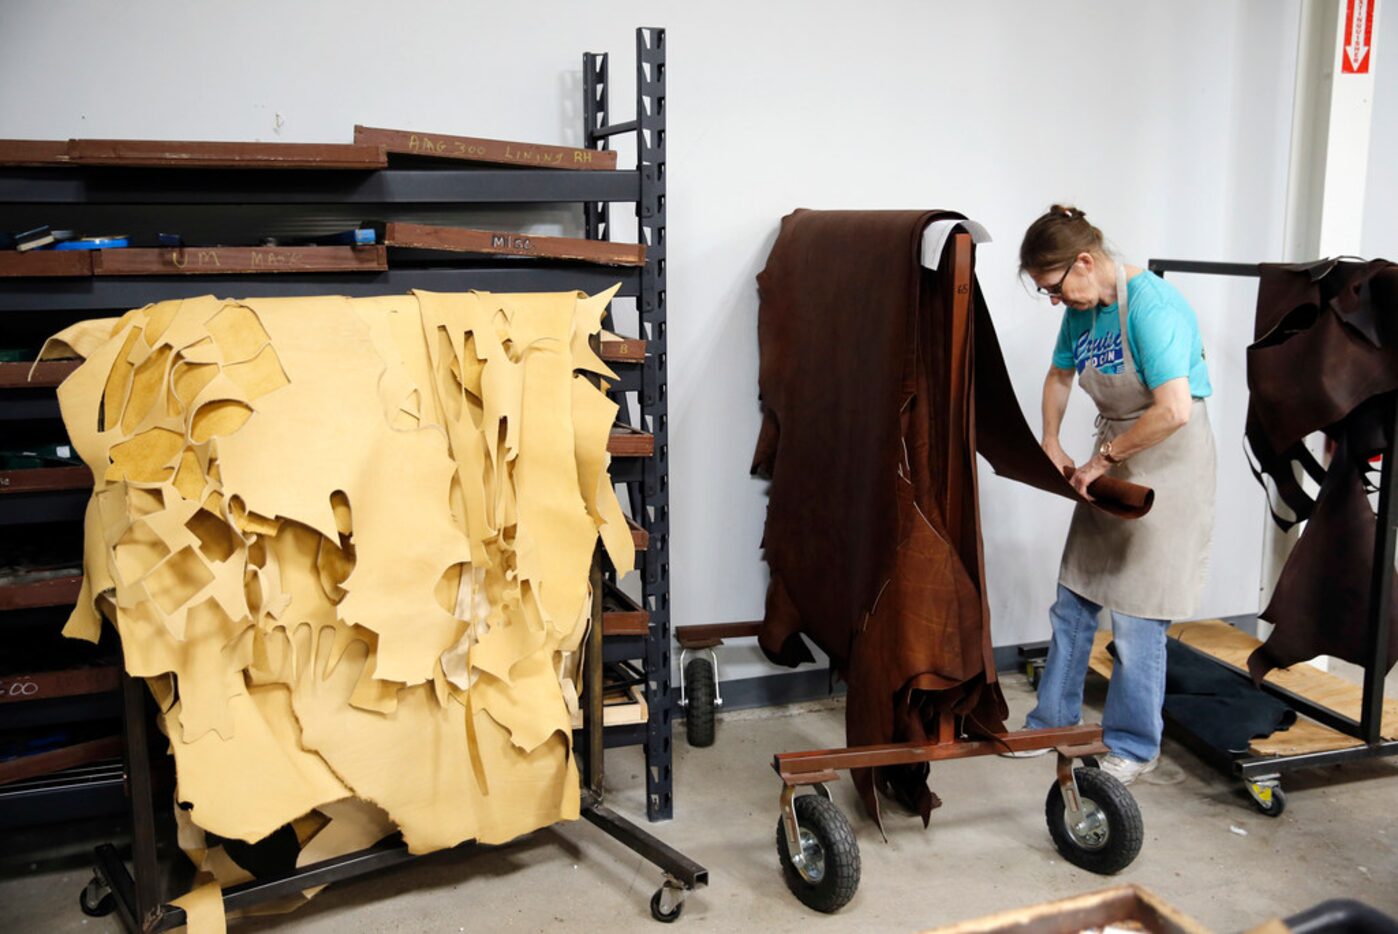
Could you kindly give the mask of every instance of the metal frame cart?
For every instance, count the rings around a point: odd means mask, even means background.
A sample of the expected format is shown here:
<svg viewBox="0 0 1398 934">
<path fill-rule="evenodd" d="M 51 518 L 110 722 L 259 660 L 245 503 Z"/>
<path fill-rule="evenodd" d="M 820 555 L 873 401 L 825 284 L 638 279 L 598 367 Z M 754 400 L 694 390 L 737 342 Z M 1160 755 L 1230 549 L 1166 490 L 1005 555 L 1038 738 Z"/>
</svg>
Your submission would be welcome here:
<svg viewBox="0 0 1398 934">
<path fill-rule="evenodd" d="M 675 628 L 675 641 L 681 647 L 679 707 L 686 712 L 686 740 L 691 747 L 708 747 L 714 744 L 717 712 L 723 703 L 719 682 L 719 664 L 715 649 L 729 638 L 755 637 L 760 633 L 761 621 L 685 626 Z"/>
<path fill-rule="evenodd" d="M 1283 756 L 1238 756 L 1208 745 L 1177 722 L 1166 717 L 1172 734 L 1201 757 L 1224 772 L 1239 777 L 1255 805 L 1264 815 L 1279 816 L 1285 808 L 1285 796 L 1280 783 L 1282 773 L 1355 761 L 1398 755 L 1398 741 L 1383 739 L 1381 733 L 1386 669 L 1382 660 L 1388 657 L 1393 621 L 1389 612 L 1394 578 L 1395 540 L 1398 536 L 1398 499 L 1393 495 L 1398 468 L 1395 446 L 1398 442 L 1398 393 L 1388 399 L 1391 425 L 1390 446 L 1383 454 L 1379 485 L 1378 520 L 1368 617 L 1369 661 L 1364 667 L 1363 696 L 1359 721 L 1265 680 L 1260 687 L 1303 715 L 1348 736 L 1361 740 L 1361 746 Z M 1257 264 L 1151 259 L 1147 268 L 1162 276 L 1168 272 L 1258 278 L 1262 268 Z M 1246 673 L 1182 642 L 1183 646 L 1211 662 L 1247 677 Z"/>
<path fill-rule="evenodd" d="M 1054 749 L 1057 753 L 1057 775 L 1046 797 L 1045 814 L 1050 836 L 1064 858 L 1082 868 L 1105 875 L 1122 870 L 1137 857 L 1145 837 L 1140 810 L 1127 788 L 1097 767 L 1097 756 L 1107 753 L 1100 726 L 1081 726 L 969 735 L 962 719 L 945 710 L 939 717 L 935 740 L 777 754 L 772 765 L 782 782 L 776 842 L 785 882 L 794 895 L 807 906 L 822 912 L 835 912 L 852 898 L 860 881 L 860 855 L 851 825 L 833 801 L 825 785 L 837 779 L 837 770 L 926 763 L 1006 753 Z M 957 233 L 952 249 L 969 260 L 971 236 Z M 970 301 L 970 290 L 957 289 L 956 302 Z M 802 787 L 814 788 L 815 794 L 797 795 Z M 956 268 L 970 269 L 970 263 L 957 261 Z M 1074 759 L 1082 759 L 1084 767 L 1074 768 Z"/>
<path fill-rule="evenodd" d="M 132 821 L 134 874 L 128 871 L 115 846 L 106 843 L 96 848 L 93 878 L 79 895 L 84 913 L 100 917 L 115 911 L 128 931 L 152 934 L 186 924 L 185 909 L 165 903 L 161 894 L 157 856 L 156 801 L 149 735 L 150 698 L 143 683 L 123 674 L 124 742 Z M 585 660 L 583 728 L 575 733 L 575 743 L 584 764 L 581 816 L 661 870 L 664 879 L 649 901 L 652 917 L 666 923 L 679 919 L 687 893 L 708 883 L 708 870 L 607 807 L 603 802 L 604 760 L 602 658 L 602 578 L 599 559 L 593 561 L 593 610 Z M 261 878 L 223 891 L 224 912 L 244 909 L 317 886 L 345 880 L 413 859 L 397 835 L 373 847 L 272 878 Z"/>
<path fill-rule="evenodd" d="M 777 754 L 772 765 L 781 779 L 780 815 L 776 835 L 778 852 L 786 885 L 801 902 L 818 911 L 835 912 L 853 897 L 861 877 L 859 851 L 850 822 L 835 804 L 825 784 L 838 779 L 837 770 L 931 762 L 1054 748 L 1057 754 L 1057 774 L 1045 801 L 1046 822 L 1054 845 L 1067 861 L 1095 873 L 1112 874 L 1128 866 L 1138 854 L 1144 839 L 1142 815 L 1129 790 L 1097 767 L 1097 756 L 1107 753 L 1100 726 L 1091 725 L 997 733 L 985 738 L 968 738 L 958 717 L 943 712 L 934 742 L 893 744 Z M 802 787 L 814 788 L 815 794 L 797 795 Z M 1081 759 L 1084 767 L 1073 768 L 1074 759 Z"/>
</svg>

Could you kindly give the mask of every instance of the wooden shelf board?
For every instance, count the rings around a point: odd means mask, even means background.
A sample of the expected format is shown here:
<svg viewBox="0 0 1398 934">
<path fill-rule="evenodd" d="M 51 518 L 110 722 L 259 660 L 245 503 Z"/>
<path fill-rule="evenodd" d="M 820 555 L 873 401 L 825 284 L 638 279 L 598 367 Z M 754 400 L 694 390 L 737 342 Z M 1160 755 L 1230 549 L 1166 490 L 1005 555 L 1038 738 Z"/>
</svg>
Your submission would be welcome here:
<svg viewBox="0 0 1398 934">
<path fill-rule="evenodd" d="M 603 636 L 646 636 L 649 630 L 649 614 L 643 610 L 638 611 L 603 611 Z"/>
<path fill-rule="evenodd" d="M 0 251 L 0 276 L 13 278 L 18 277 L 82 277 L 92 275 L 94 251 L 71 250 L 63 251 L 38 249 L 24 252 L 9 250 Z"/>
<path fill-rule="evenodd" d="M 614 426 L 610 434 L 607 449 L 609 453 L 616 457 L 651 457 L 654 452 L 654 438 L 651 434 L 626 426 Z"/>
<path fill-rule="evenodd" d="M 646 530 L 629 517 L 627 517 L 627 525 L 630 530 L 634 545 L 637 551 L 643 551 L 647 550 L 649 543 L 649 536 Z"/>
<path fill-rule="evenodd" d="M 0 362 L 0 389 L 15 388 L 32 388 L 55 387 L 81 365 L 82 361 L 75 359 L 40 362 L 36 367 L 31 361 L 11 362 Z M 29 378 L 31 367 L 34 371 L 33 380 Z"/>
<path fill-rule="evenodd" d="M 351 144 L 144 140 L 76 139 L 67 142 L 68 163 L 75 165 L 89 165 L 172 168 L 335 169 L 368 170 L 386 167 L 387 161 L 383 148 L 377 145 Z"/>
<path fill-rule="evenodd" d="M 384 244 L 393 247 L 472 254 L 522 256 L 590 262 L 604 265 L 643 266 L 645 262 L 645 247 L 641 245 L 567 237 L 539 236 L 521 233 L 395 222 L 385 224 Z"/>
<path fill-rule="evenodd" d="M 371 127 L 356 125 L 354 131 L 355 143 L 378 145 L 389 153 L 462 162 L 479 162 L 576 171 L 614 170 L 617 163 L 617 152 L 613 150 L 594 150 L 560 146 Z"/>
<path fill-rule="evenodd" d="M 121 756 L 123 750 L 121 736 L 111 736 L 0 762 L 0 786 L 58 772 L 78 766 L 115 758 Z"/>
<path fill-rule="evenodd" d="M 605 331 L 601 334 L 599 356 L 605 361 L 613 363 L 643 363 L 646 355 L 647 342 L 643 339 L 627 338 Z"/>
<path fill-rule="evenodd" d="M 382 245 L 370 246 L 236 247 L 129 248 L 95 251 L 91 273 L 96 276 L 212 275 L 341 272 L 381 272 L 387 270 L 387 253 Z"/>
<path fill-rule="evenodd" d="M 80 593 L 83 579 L 81 575 L 74 575 L 43 580 L 4 584 L 0 584 L 0 611 L 52 606 L 60 606 L 74 603 Z"/>
<path fill-rule="evenodd" d="M 36 140 L 4 139 L 0 141 L 0 165 L 35 166 L 65 165 L 69 163 L 68 140 Z"/>
<path fill-rule="evenodd" d="M 66 466 L 9 470 L 0 470 L 0 494 L 86 489 L 92 487 L 92 473 L 86 466 Z"/>
<path fill-rule="evenodd" d="M 115 692 L 119 685 L 119 669 L 114 665 L 101 665 L 54 671 L 38 672 L 23 674 L 0 674 L 0 704 L 34 701 Z"/>
</svg>

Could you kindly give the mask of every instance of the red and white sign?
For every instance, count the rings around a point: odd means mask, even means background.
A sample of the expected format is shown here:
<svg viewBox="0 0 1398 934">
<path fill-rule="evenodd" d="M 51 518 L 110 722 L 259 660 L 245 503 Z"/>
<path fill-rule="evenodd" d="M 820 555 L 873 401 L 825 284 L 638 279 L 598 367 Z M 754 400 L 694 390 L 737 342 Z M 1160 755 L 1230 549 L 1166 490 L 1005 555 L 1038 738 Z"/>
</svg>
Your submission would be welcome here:
<svg viewBox="0 0 1398 934">
<path fill-rule="evenodd" d="M 1370 74 L 1374 0 L 1346 0 L 1346 15 L 1343 47 L 1341 55 L 1342 74 Z"/>
</svg>

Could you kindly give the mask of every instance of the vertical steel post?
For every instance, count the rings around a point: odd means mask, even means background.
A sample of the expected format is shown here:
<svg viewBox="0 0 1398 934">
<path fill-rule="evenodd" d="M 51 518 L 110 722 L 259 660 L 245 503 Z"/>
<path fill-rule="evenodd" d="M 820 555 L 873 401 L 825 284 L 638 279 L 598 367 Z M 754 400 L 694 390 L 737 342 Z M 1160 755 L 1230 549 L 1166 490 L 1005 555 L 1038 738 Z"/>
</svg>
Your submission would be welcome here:
<svg viewBox="0 0 1398 934">
<path fill-rule="evenodd" d="M 641 392 L 642 428 L 654 435 L 654 455 L 644 463 L 642 524 L 650 535 L 644 570 L 644 604 L 651 619 L 646 645 L 646 700 L 649 707 L 646 742 L 647 815 L 652 821 L 671 818 L 673 811 L 670 621 L 667 381 L 666 282 L 665 30 L 641 27 L 636 33 L 636 121 L 640 196 L 637 206 L 639 240 L 646 246 L 646 264 L 642 271 L 638 312 L 643 338 L 648 342 Z"/>
<path fill-rule="evenodd" d="M 608 55 L 604 53 L 583 53 L 584 114 L 584 147 L 608 151 L 610 144 L 608 137 L 599 137 L 596 132 L 608 125 Z M 610 204 L 605 202 L 586 202 L 584 206 L 585 235 L 588 239 L 609 240 Z"/>
<path fill-rule="evenodd" d="M 1373 570 L 1370 592 L 1369 621 L 1369 658 L 1365 669 L 1363 702 L 1361 718 L 1361 734 L 1366 743 L 1376 743 L 1381 739 L 1385 678 L 1387 671 L 1393 621 L 1391 612 L 1395 570 L 1395 541 L 1398 537 L 1398 498 L 1394 494 L 1395 481 L 1398 477 L 1398 403 L 1398 392 L 1389 396 L 1389 443 L 1382 459 Z"/>
<path fill-rule="evenodd" d="M 130 805 L 133 841 L 132 846 L 136 918 L 147 928 L 157 919 L 161 903 L 158 869 L 153 783 L 147 725 L 147 691 L 144 682 L 127 674 L 123 665 L 120 677 L 123 707 L 123 734 L 127 792 Z"/>
</svg>

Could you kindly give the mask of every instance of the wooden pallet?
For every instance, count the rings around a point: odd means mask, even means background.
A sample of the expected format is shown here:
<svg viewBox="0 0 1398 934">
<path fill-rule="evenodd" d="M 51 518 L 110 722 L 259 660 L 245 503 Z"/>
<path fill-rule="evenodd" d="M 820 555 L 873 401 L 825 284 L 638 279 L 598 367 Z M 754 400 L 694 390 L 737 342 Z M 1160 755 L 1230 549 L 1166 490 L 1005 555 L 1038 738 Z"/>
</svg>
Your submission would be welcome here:
<svg viewBox="0 0 1398 934">
<path fill-rule="evenodd" d="M 1361 717 L 1363 687 L 1304 663 L 1271 672 L 1265 680 L 1357 721 Z M 1220 619 L 1173 624 L 1168 636 L 1179 639 L 1245 676 L 1247 657 L 1261 642 Z M 1249 752 L 1257 756 L 1285 756 L 1350 748 L 1363 745 L 1361 740 L 1302 717 L 1290 728 L 1251 742 Z M 1096 636 L 1089 667 L 1096 673 L 1109 679 L 1113 661 L 1105 648 L 1111 640 L 1111 632 L 1099 631 Z M 1398 700 L 1385 698 L 1382 738 L 1398 739 Z"/>
</svg>

